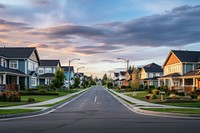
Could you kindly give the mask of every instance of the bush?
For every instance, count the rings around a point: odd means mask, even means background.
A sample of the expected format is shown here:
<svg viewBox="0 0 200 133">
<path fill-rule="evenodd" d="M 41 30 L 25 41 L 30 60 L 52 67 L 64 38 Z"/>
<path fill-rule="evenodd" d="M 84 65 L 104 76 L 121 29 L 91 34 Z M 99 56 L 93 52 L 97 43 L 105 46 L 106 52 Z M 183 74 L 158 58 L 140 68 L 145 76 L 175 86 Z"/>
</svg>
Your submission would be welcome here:
<svg viewBox="0 0 200 133">
<path fill-rule="evenodd" d="M 150 98 L 150 100 L 152 100 L 157 99 L 157 95 L 156 94 L 152 94 Z"/>
<path fill-rule="evenodd" d="M 159 90 L 157 89 L 153 89 L 152 92 L 153 94 L 157 94 L 158 95 L 159 94 Z"/>
<path fill-rule="evenodd" d="M 60 95 L 56 92 L 52 92 L 40 91 L 42 92 L 38 91 L 20 91 L 19 94 L 22 95 Z"/>
<path fill-rule="evenodd" d="M 17 102 L 21 101 L 21 98 L 18 92 L 16 91 L 3 91 L 0 95 L 0 101 L 3 101 L 7 102 L 5 101 L 13 102 Z"/>
<path fill-rule="evenodd" d="M 160 92 L 161 91 L 165 91 L 165 93 L 168 89 L 168 87 L 166 86 L 163 86 L 159 87 Z"/>
<path fill-rule="evenodd" d="M 168 98 L 169 99 L 180 99 L 180 96 L 179 96 L 175 94 L 170 94 Z"/>
<path fill-rule="evenodd" d="M 197 98 L 198 101 L 200 101 L 200 95 L 198 95 Z"/>
<path fill-rule="evenodd" d="M 35 100 L 35 99 L 31 97 L 29 97 L 27 102 L 31 103 L 36 101 Z"/>
<path fill-rule="evenodd" d="M 147 94 L 145 98 L 148 100 L 149 100 L 152 94 Z"/>
</svg>

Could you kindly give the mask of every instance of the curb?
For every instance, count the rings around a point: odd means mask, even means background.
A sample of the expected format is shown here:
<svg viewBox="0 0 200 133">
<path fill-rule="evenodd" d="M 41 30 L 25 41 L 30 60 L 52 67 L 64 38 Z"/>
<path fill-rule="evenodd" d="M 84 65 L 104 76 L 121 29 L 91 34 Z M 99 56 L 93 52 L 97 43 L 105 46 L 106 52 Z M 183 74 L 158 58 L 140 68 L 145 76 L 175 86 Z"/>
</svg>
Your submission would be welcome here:
<svg viewBox="0 0 200 133">
<path fill-rule="evenodd" d="M 134 106 L 136 105 L 131 105 L 131 104 L 125 101 L 125 100 L 129 101 L 127 99 L 123 100 L 125 99 L 123 98 L 119 95 L 118 95 L 115 93 L 110 92 L 109 89 L 105 88 L 106 90 L 118 100 L 121 102 L 123 102 L 122 104 L 126 105 L 127 108 L 136 113 L 144 115 L 149 115 L 154 116 L 165 117 L 180 118 L 195 119 L 200 119 L 200 114 L 188 114 L 176 113 L 160 112 L 145 110 L 141 109 L 137 107 Z"/>
<path fill-rule="evenodd" d="M 32 117 L 36 116 L 50 113 L 54 111 L 60 106 L 65 105 L 63 104 L 69 103 L 73 100 L 79 96 L 80 96 L 87 92 L 89 89 L 87 89 L 75 95 L 73 95 L 70 97 L 66 99 L 64 99 L 68 101 L 64 101 L 62 102 L 57 104 L 50 107 L 49 108 L 38 111 L 28 113 L 24 113 L 12 114 L 0 115 L 0 121 L 3 120 L 5 120 L 11 118 L 18 118 L 29 117 L 33 116 Z"/>
</svg>

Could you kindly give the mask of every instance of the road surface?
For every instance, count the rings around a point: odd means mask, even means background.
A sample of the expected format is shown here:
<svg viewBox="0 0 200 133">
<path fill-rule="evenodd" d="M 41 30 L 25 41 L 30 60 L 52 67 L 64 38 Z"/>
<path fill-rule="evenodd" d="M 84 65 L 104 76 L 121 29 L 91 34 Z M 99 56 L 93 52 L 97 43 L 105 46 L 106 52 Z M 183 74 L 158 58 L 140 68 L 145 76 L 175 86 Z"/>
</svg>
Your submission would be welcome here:
<svg viewBox="0 0 200 133">
<path fill-rule="evenodd" d="M 200 120 L 187 119 L 167 118 L 152 116 L 148 116 L 137 114 L 129 110 L 105 90 L 100 86 L 94 86 L 94 87 L 78 98 L 72 102 L 53 112 L 46 115 L 32 118 L 4 121 L 0 121 L 0 133 L 63 133 L 150 133 L 148 132 L 157 133 L 200 133 Z"/>
</svg>

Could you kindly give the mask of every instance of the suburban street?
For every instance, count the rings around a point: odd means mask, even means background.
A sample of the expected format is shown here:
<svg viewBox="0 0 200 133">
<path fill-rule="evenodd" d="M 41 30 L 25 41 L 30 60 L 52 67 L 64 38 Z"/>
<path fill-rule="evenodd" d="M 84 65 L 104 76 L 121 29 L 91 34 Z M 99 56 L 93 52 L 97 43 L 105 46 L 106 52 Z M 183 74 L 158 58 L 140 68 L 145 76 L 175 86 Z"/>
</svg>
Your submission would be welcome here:
<svg viewBox="0 0 200 133">
<path fill-rule="evenodd" d="M 3 133 L 51 133 L 61 132 L 76 133 L 130 133 L 137 132 L 146 133 L 150 132 L 155 133 L 179 133 L 177 132 L 186 133 L 198 133 L 200 130 L 200 120 L 187 119 L 167 118 L 161 117 L 141 115 L 133 112 L 128 109 L 105 90 L 100 86 L 94 86 L 84 94 L 72 102 L 60 108 L 53 112 L 46 115 L 32 118 L 19 119 L 13 120 L 4 121 L 0 121 L 0 132 Z"/>
</svg>

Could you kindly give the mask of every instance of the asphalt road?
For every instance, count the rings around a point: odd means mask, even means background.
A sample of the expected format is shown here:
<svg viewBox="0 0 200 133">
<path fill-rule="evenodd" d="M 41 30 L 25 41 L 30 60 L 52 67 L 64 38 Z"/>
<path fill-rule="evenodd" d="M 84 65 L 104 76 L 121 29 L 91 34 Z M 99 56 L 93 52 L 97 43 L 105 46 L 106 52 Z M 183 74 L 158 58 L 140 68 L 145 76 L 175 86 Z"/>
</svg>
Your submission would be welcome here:
<svg viewBox="0 0 200 133">
<path fill-rule="evenodd" d="M 0 133 L 55 133 L 59 132 L 64 133 L 152 133 L 200 133 L 200 120 L 184 119 L 170 118 L 166 118 L 150 116 L 141 115 L 134 113 L 128 109 L 106 91 L 99 86 L 95 86 L 83 95 L 78 98 L 72 102 L 57 110 L 49 114 L 43 116 L 31 118 L 22 119 L 5 121 L 0 121 Z"/>
</svg>

